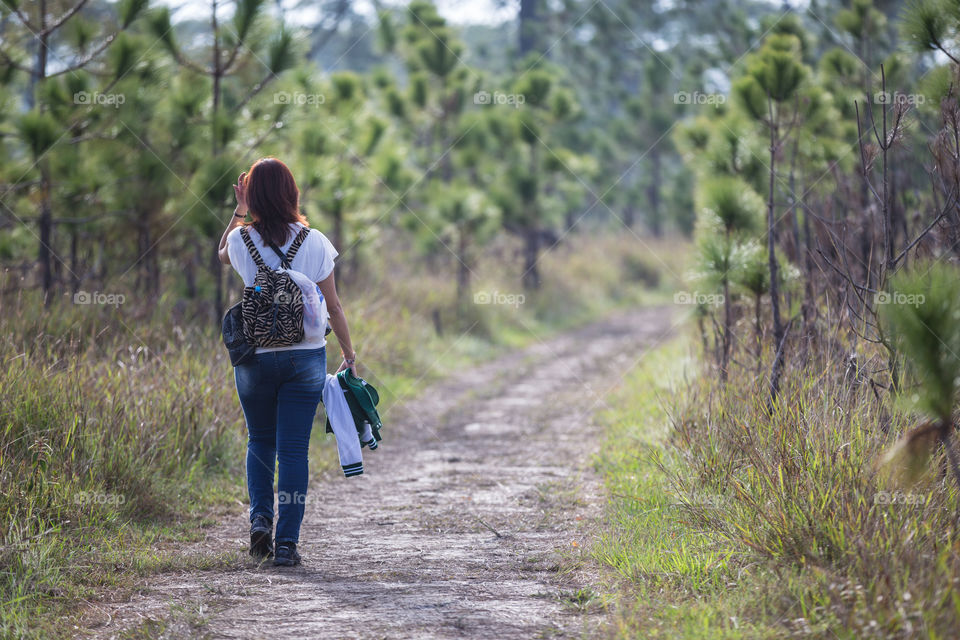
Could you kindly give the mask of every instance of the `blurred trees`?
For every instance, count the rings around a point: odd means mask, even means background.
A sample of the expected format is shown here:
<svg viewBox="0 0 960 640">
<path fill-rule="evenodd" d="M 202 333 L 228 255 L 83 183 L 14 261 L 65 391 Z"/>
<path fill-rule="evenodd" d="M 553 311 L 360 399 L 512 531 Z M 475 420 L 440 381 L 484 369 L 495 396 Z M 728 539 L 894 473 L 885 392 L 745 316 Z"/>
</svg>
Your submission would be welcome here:
<svg viewBox="0 0 960 640">
<path fill-rule="evenodd" d="M 162 294 L 208 301 L 215 314 L 225 302 L 221 268 L 210 248 L 229 212 L 232 180 L 257 157 L 272 153 L 291 162 L 303 192 L 302 207 L 342 250 L 343 278 L 353 278 L 385 236 L 410 242 L 430 266 L 449 269 L 460 309 L 468 300 L 477 257 L 497 237 L 510 238 L 517 252 L 516 278 L 528 290 L 538 287 L 541 255 L 589 227 L 625 228 L 641 244 L 645 233 L 691 232 L 711 189 L 724 180 L 766 197 L 766 285 L 755 272 L 742 283 L 726 273 L 716 282 L 735 300 L 740 293 L 770 302 L 774 342 L 781 341 L 798 307 L 807 321 L 826 259 L 872 272 L 869 233 L 859 234 L 862 245 L 840 240 L 842 229 L 876 231 L 874 208 L 884 204 L 900 245 L 926 226 L 913 218 L 923 173 L 891 151 L 885 200 L 870 199 L 870 187 L 854 171 L 857 100 L 877 84 L 877 73 L 860 61 L 883 62 L 891 83 L 903 84 L 914 64 L 943 80 L 934 58 L 909 61 L 893 57 L 896 3 L 813 3 L 816 16 L 775 10 L 763 2 L 652 3 L 526 2 L 517 5 L 517 29 L 454 28 L 425 0 L 399 7 L 381 6 L 375 35 L 357 37 L 357 52 L 329 48 L 356 29 L 357 14 L 350 2 L 327 0 L 314 25 L 290 25 L 297 3 L 207 0 L 204 17 L 175 23 L 168 8 L 141 0 L 27 3 L 6 0 L 0 7 L 0 144 L 4 152 L 0 260 L 29 276 L 20 282 L 55 294 L 90 287 L 135 288 L 151 300 Z M 952 27 L 941 17 L 928 24 L 921 18 L 905 25 L 919 49 L 953 52 Z M 43 3 L 50 57 L 45 72 L 36 73 L 42 49 L 23 21 L 37 27 Z M 802 296 L 777 273 L 783 257 L 805 276 Z M 749 239 L 732 241 L 715 256 L 733 264 Z M 735 304 L 721 321 L 720 343 L 738 316 Z M 878 172 L 868 140 L 861 136 L 867 162 L 861 172 Z M 490 42 L 503 49 L 488 56 Z"/>
<path fill-rule="evenodd" d="M 36 201 L 37 252 L 40 284 L 48 301 L 54 285 L 54 270 L 60 271 L 63 263 L 55 247 L 54 181 L 62 176 L 56 174 L 57 151 L 63 149 L 66 156 L 75 152 L 64 147 L 81 143 L 100 124 L 100 118 L 85 118 L 83 113 L 102 105 L 117 104 L 118 94 L 107 93 L 134 67 L 136 51 L 133 41 L 125 34 L 146 6 L 147 0 L 124 0 L 116 4 L 110 16 L 99 16 L 104 25 L 101 29 L 92 15 L 79 13 L 87 2 L 79 0 L 70 3 L 51 0 L 23 3 L 18 0 L 5 0 L 3 10 L 4 35 L 0 56 L 5 68 L 2 77 L 7 83 L 26 75 L 27 85 L 21 89 L 26 111 L 20 113 L 15 129 L 26 151 L 24 158 L 26 167 L 15 169 L 14 185 L 21 197 Z M 24 180 L 34 175 L 38 178 L 25 184 Z M 75 225 L 71 245 L 76 247 Z M 94 85 L 94 80 L 103 80 L 103 85 Z M 105 54 L 112 46 L 111 55 L 107 59 Z"/>
</svg>

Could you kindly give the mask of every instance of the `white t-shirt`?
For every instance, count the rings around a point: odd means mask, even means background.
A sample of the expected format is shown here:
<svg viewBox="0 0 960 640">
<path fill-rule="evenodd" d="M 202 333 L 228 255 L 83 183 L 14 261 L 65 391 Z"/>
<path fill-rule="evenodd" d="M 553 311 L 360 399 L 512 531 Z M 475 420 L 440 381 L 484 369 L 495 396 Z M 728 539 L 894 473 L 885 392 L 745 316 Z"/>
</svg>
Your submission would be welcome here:
<svg viewBox="0 0 960 640">
<path fill-rule="evenodd" d="M 327 278 L 333 272 L 335 259 L 339 254 L 325 235 L 315 229 L 311 229 L 301 245 L 291 264 L 292 269 L 301 272 L 315 282 L 319 282 Z M 229 233 L 227 239 L 227 249 L 231 264 L 241 277 L 246 287 L 252 286 L 257 272 L 257 266 L 243 241 L 239 227 Z M 265 245 L 259 233 L 251 226 L 247 226 L 247 230 L 264 263 L 273 270 L 280 267 L 280 257 L 269 247 Z M 326 340 L 322 338 L 319 342 L 305 342 L 283 347 L 257 347 L 257 353 L 298 349 L 315 349 L 325 346 Z M 279 248 L 282 253 L 286 254 L 303 225 L 299 223 L 290 223 L 291 233 L 286 243 Z"/>
</svg>

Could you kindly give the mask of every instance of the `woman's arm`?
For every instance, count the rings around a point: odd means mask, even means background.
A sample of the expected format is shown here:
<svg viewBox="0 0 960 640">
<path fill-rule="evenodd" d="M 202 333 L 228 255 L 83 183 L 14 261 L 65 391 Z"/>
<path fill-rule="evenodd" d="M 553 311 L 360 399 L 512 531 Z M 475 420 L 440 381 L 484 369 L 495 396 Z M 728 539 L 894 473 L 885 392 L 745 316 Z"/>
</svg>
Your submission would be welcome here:
<svg viewBox="0 0 960 640">
<path fill-rule="evenodd" d="M 230 221 L 221 238 L 218 248 L 218 256 L 221 263 L 227 265 L 231 265 L 227 247 L 227 238 L 230 232 L 237 227 L 241 226 L 248 210 L 244 190 L 244 179 L 247 172 L 243 172 L 238 179 L 238 184 L 233 185 L 238 204 Z"/>
<path fill-rule="evenodd" d="M 239 205 L 227 226 L 222 236 L 219 244 L 218 253 L 219 259 L 222 264 L 227 265 L 231 265 L 227 247 L 227 237 L 232 230 L 242 225 L 246 214 L 244 213 L 240 214 Z"/>
<path fill-rule="evenodd" d="M 344 359 L 337 371 L 339 372 L 349 367 L 357 377 L 356 355 L 351 342 L 348 325 L 343 308 L 337 294 L 334 273 L 332 272 L 327 278 L 317 283 L 326 302 L 330 323 L 341 349 Z"/>
</svg>

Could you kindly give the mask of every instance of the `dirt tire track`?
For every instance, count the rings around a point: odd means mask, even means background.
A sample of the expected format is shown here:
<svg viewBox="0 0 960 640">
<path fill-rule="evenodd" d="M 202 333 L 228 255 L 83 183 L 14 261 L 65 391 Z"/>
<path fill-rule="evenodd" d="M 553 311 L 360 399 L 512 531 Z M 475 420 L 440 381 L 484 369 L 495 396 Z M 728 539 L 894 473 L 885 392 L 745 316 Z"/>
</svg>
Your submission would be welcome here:
<svg viewBox="0 0 960 640">
<path fill-rule="evenodd" d="M 671 314 L 663 308 L 628 312 L 555 337 L 455 375 L 427 389 L 421 398 L 387 409 L 382 449 L 365 454 L 365 476 L 327 478 L 311 487 L 301 534 L 302 566 L 288 570 L 241 561 L 234 569 L 151 576 L 129 602 L 107 605 L 109 621 L 80 631 L 80 635 L 108 638 L 137 636 L 235 638 L 512 638 L 594 636 L 605 621 L 601 607 L 575 605 L 596 577 L 591 562 L 577 562 L 603 505 L 603 490 L 589 463 L 601 440 L 589 417 L 644 350 L 671 334 Z M 239 510 L 197 546 L 212 554 L 246 547 L 246 513 Z M 171 607 L 203 611 L 201 625 L 171 616 Z M 165 631 L 148 633 L 143 621 L 162 620 Z"/>
</svg>

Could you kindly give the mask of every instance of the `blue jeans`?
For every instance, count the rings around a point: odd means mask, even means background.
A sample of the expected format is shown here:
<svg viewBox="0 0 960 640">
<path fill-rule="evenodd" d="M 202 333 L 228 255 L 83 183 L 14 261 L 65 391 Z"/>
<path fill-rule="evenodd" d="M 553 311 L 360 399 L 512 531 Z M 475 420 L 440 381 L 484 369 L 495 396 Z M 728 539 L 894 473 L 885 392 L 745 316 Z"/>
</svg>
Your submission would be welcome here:
<svg viewBox="0 0 960 640">
<path fill-rule="evenodd" d="M 278 516 L 275 536 L 276 542 L 298 542 L 308 483 L 308 446 L 314 418 L 322 393 L 326 372 L 326 348 L 257 353 L 252 361 L 235 367 L 236 386 L 248 430 L 248 444 L 246 464 L 251 522 L 256 515 L 264 515 L 272 521 L 274 514 L 273 482 L 275 465 L 279 465 L 278 490 Z"/>
</svg>

